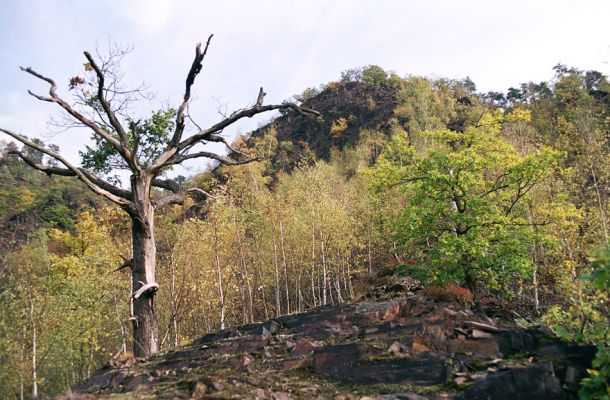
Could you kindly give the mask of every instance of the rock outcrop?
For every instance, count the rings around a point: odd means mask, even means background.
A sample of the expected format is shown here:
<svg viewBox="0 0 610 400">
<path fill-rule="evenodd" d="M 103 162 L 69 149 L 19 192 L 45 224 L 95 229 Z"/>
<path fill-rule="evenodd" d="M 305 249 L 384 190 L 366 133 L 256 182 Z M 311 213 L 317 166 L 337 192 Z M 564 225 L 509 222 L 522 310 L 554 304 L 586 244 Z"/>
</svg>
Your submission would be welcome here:
<svg viewBox="0 0 610 400">
<path fill-rule="evenodd" d="M 469 399 L 575 399 L 578 385 L 594 355 L 596 349 L 561 342 L 543 328 L 528 328 L 511 321 L 493 319 L 465 308 L 456 303 L 434 302 L 417 293 L 406 297 L 321 307 L 301 314 L 284 316 L 262 323 L 224 330 L 201 337 L 189 346 L 176 351 L 160 354 L 132 365 L 102 369 L 87 381 L 75 386 L 68 398 L 145 398 L 178 399 L 229 398 L 262 399 Z"/>
</svg>

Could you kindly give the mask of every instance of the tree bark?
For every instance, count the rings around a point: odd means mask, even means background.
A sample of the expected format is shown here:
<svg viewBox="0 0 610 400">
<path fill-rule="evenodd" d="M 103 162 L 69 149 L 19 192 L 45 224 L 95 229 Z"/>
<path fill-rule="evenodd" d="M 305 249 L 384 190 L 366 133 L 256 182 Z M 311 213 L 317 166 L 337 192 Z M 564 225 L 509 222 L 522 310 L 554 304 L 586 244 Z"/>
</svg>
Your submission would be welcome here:
<svg viewBox="0 0 610 400">
<path fill-rule="evenodd" d="M 131 211 L 132 230 L 133 266 L 132 264 L 133 309 L 134 313 L 133 326 L 134 343 L 133 348 L 135 357 L 146 357 L 158 351 L 158 331 L 155 304 L 155 296 L 158 286 L 150 286 L 150 289 L 138 295 L 138 290 L 148 285 L 156 285 L 156 247 L 154 233 L 154 207 L 150 198 L 150 178 L 146 177 L 140 179 L 132 178 L 132 188 L 134 195 L 135 212 Z"/>
</svg>

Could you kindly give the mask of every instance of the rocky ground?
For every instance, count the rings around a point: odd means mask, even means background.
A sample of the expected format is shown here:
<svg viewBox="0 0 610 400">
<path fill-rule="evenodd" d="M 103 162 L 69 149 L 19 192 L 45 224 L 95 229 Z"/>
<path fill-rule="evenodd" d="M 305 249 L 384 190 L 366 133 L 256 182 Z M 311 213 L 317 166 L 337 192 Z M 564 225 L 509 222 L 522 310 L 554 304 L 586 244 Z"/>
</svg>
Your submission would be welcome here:
<svg viewBox="0 0 610 400">
<path fill-rule="evenodd" d="M 580 347 L 559 341 L 543 328 L 527 327 L 506 319 L 490 318 L 489 313 L 475 312 L 457 303 L 433 301 L 420 293 L 387 299 L 320 307 L 302 314 L 283 316 L 264 323 L 223 330 L 200 338 L 181 350 L 159 354 L 146 360 L 125 360 L 121 364 L 99 370 L 92 378 L 76 386 L 64 399 L 289 399 L 406 399 L 410 400 L 439 399 L 511 399 L 559 400 L 576 398 L 578 384 L 595 353 L 594 347 Z"/>
</svg>

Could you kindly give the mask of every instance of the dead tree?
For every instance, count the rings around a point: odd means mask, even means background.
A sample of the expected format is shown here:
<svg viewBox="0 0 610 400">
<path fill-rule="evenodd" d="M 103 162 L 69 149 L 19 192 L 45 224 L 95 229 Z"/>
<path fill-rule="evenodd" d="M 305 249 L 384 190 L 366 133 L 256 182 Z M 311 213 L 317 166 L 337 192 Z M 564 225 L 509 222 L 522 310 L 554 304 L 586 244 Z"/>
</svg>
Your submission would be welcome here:
<svg viewBox="0 0 610 400">
<path fill-rule="evenodd" d="M 122 112 L 118 112 L 116 96 L 118 92 L 111 79 L 107 80 L 109 62 L 99 63 L 87 52 L 83 52 L 87 61 L 86 68 L 94 73 L 93 86 L 97 103 L 92 117 L 58 95 L 56 81 L 28 67 L 20 69 L 50 85 L 48 96 L 27 92 L 38 100 L 55 104 L 61 108 L 76 126 L 84 126 L 113 151 L 130 172 L 130 189 L 125 189 L 110 183 L 98 172 L 74 164 L 50 147 L 46 147 L 22 134 L 0 127 L 0 132 L 7 134 L 29 148 L 42 153 L 54 160 L 54 164 L 44 164 L 30 157 L 27 152 L 15 149 L 10 150 L 31 167 L 51 175 L 74 176 L 94 192 L 122 208 L 130 217 L 132 225 L 132 259 L 125 263 L 131 270 L 134 319 L 133 330 L 133 347 L 136 357 L 144 357 L 158 351 L 158 333 L 154 298 L 159 286 L 156 280 L 156 248 L 154 230 L 154 218 L 156 209 L 165 205 L 182 203 L 186 195 L 197 189 L 187 188 L 174 181 L 160 178 L 164 170 L 187 160 L 204 158 L 226 165 L 244 164 L 253 160 L 232 148 L 225 137 L 221 136 L 223 130 L 240 120 L 273 110 L 291 110 L 305 116 L 319 115 L 316 111 L 299 107 L 293 103 L 285 103 L 274 105 L 263 105 L 264 92 L 261 87 L 254 106 L 236 111 L 206 129 L 197 128 L 189 134 L 185 133 L 187 112 L 195 79 L 202 69 L 202 64 L 213 36 L 211 34 L 202 50 L 201 43 L 196 46 L 195 57 L 186 78 L 184 97 L 176 111 L 173 130 L 159 152 L 151 159 L 144 163 L 140 158 L 141 142 L 136 123 Z M 193 148 L 211 142 L 222 143 L 229 149 L 229 156 Z M 155 187 L 163 190 L 164 195 L 158 198 L 151 197 Z M 75 77 L 70 82 L 71 87 L 83 83 L 81 78 Z"/>
</svg>

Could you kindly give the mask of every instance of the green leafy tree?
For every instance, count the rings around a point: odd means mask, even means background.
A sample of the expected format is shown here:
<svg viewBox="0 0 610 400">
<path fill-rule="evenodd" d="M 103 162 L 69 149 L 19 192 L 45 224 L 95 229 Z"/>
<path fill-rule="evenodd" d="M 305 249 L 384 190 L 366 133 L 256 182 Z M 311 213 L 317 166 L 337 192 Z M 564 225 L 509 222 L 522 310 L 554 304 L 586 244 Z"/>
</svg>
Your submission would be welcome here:
<svg viewBox="0 0 610 400">
<path fill-rule="evenodd" d="M 526 277 L 530 272 L 531 225 L 543 225 L 551 222 L 544 219 L 534 221 L 528 220 L 526 204 L 531 190 L 549 176 L 560 158 L 560 153 L 549 148 L 541 148 L 536 155 L 521 156 L 500 135 L 501 123 L 510 119 L 511 115 L 496 114 L 483 116 L 478 126 L 467 127 L 464 133 L 445 130 L 425 132 L 429 139 L 429 147 L 419 151 L 410 145 L 404 133 L 395 135 L 393 142 L 386 149 L 373 171 L 378 190 L 385 190 L 389 187 L 398 187 L 408 204 L 394 223 L 395 236 L 405 247 L 427 263 L 431 268 L 425 272 L 431 280 L 437 282 L 457 281 L 475 291 L 479 282 L 490 288 L 506 289 L 515 277 Z"/>
</svg>

